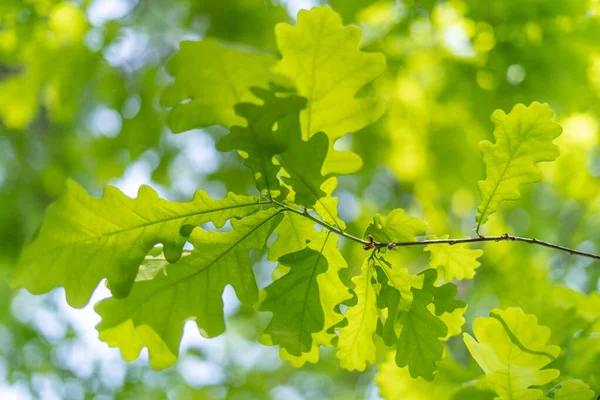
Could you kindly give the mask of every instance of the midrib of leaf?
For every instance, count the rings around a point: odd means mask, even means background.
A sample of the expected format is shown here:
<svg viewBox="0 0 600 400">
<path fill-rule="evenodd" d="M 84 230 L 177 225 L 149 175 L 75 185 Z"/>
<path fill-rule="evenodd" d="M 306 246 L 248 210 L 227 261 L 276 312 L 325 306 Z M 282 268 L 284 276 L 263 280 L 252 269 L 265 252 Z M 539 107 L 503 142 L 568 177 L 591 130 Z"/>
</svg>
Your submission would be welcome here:
<svg viewBox="0 0 600 400">
<path fill-rule="evenodd" d="M 514 345 L 524 352 L 534 355 L 542 356 L 550 359 L 550 361 L 554 361 L 555 357 L 550 354 L 546 352 L 533 350 L 528 348 L 522 344 L 516 335 L 512 332 L 510 328 L 501 316 L 498 314 L 491 312 L 489 316 L 499 321 L 506 332 L 508 337 Z M 508 364 L 508 358 L 507 361 Z"/>
<path fill-rule="evenodd" d="M 306 306 L 307 301 L 312 284 L 316 269 L 321 258 L 328 239 L 331 233 L 330 230 L 327 234 L 316 261 L 314 265 L 312 270 L 311 275 L 307 289 L 305 295 L 302 307 L 302 314 L 299 326 L 298 333 L 298 338 L 300 338 L 300 333 L 302 329 L 305 314 Z"/>
<path fill-rule="evenodd" d="M 510 135 L 506 134 L 509 147 L 509 152 L 510 156 L 509 160 L 506 165 L 487 202 L 482 213 L 477 225 L 476 232 L 478 232 L 481 225 L 481 221 L 484 217 L 487 210 L 500 184 L 503 180 L 507 170 L 510 165 L 514 160 L 514 156 L 518 151 L 520 147 L 528 138 L 523 139 L 517 146 L 514 151 L 510 151 Z M 529 133 L 537 123 L 539 119 L 539 114 L 535 121 L 526 133 Z M 519 119 L 519 128 L 521 123 Z"/>
<path fill-rule="evenodd" d="M 311 70 L 311 77 L 310 75 L 311 83 L 310 97 L 309 99 L 308 110 L 307 132 L 306 131 L 307 138 L 310 138 L 310 130 L 312 118 L 312 111 L 314 100 L 313 101 L 314 92 L 316 84 L 317 62 L 317 56 L 319 52 L 320 47 L 322 38 L 322 34 L 325 24 L 325 18 L 322 18 L 319 28 L 314 52 L 313 53 L 313 62 Z"/>
<path fill-rule="evenodd" d="M 220 62 L 222 66 L 223 75 L 225 79 L 225 81 L 235 98 L 236 102 L 236 103 L 240 103 L 240 97 L 236 90 L 230 77 L 229 72 L 227 69 L 227 64 L 224 59 L 222 54 L 219 54 L 219 52 L 216 52 L 218 55 Z"/>
<path fill-rule="evenodd" d="M 193 278 L 211 267 L 218 261 L 233 249 L 266 223 L 279 214 L 283 211 L 279 211 L 268 218 L 255 227 L 249 232 L 243 236 L 225 251 L 218 256 L 209 263 L 199 270 L 195 271 L 191 274 L 174 281 L 168 285 L 158 288 L 143 299 L 143 300 L 133 309 L 137 311 L 148 299 L 161 292 L 165 290 L 169 289 L 173 286 Z M 188 259 L 188 263 L 194 265 L 189 261 Z"/>
<path fill-rule="evenodd" d="M 365 289 L 365 306 L 362 313 L 361 317 L 361 321 L 359 325 L 359 330 L 363 328 L 367 307 L 367 303 L 369 296 L 369 292 L 368 288 L 371 283 L 371 276 L 372 274 L 371 267 L 370 263 L 367 263 L 368 267 L 367 265 L 368 270 Z M 354 337 L 352 341 L 352 346 L 351 344 L 350 348 L 354 348 L 358 335 L 354 335 Z"/>
<path fill-rule="evenodd" d="M 267 201 L 260 201 L 251 203 L 225 207 L 186 214 L 162 219 L 126 228 L 119 230 L 106 233 L 98 234 L 96 236 L 88 237 L 70 241 L 69 243 L 79 243 L 106 237 L 112 236 L 117 234 L 134 230 L 157 224 L 159 224 L 188 217 L 216 212 L 224 211 L 230 209 L 246 207 L 253 205 L 257 205 L 272 204 Z M 46 250 L 49 252 L 60 250 L 65 246 L 61 246 Z"/>
</svg>

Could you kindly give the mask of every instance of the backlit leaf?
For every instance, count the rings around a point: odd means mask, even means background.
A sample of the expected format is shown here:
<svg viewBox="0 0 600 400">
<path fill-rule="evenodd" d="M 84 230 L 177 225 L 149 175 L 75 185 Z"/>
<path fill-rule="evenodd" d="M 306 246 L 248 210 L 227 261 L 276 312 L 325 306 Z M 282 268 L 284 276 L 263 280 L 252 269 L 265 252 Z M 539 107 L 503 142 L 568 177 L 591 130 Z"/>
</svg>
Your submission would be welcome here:
<svg viewBox="0 0 600 400">
<path fill-rule="evenodd" d="M 49 207 L 46 217 L 38 233 L 23 251 L 18 265 L 12 276 L 12 286 L 23 287 L 35 294 L 45 293 L 60 285 L 65 288 L 67 300 L 73 307 L 83 307 L 100 281 L 106 277 L 114 297 L 124 297 L 128 295 L 145 256 L 156 244 L 163 243 L 165 259 L 170 262 L 178 261 L 187 238 L 187 229 L 210 221 L 220 228 L 228 219 L 246 216 L 260 210 L 260 198 L 230 194 L 222 200 L 213 200 L 204 191 L 197 191 L 193 199 L 186 203 L 171 202 L 160 198 L 154 190 L 147 186 L 141 186 L 137 198 L 131 199 L 112 186 L 107 186 L 101 198 L 92 198 L 75 182 L 69 181 L 65 192 L 58 201 Z"/>
<path fill-rule="evenodd" d="M 96 326 L 101 338 L 107 338 L 107 343 L 118 347 L 131 358 L 145 345 L 149 349 L 151 364 L 156 368 L 164 368 L 169 363 L 158 361 L 173 359 L 165 356 L 165 347 L 172 354 L 177 356 L 184 324 L 189 319 L 195 320 L 204 335 L 210 338 L 221 334 L 225 328 L 222 297 L 225 286 L 232 285 L 241 304 L 252 305 L 258 300 L 258 292 L 249 255 L 251 249 L 261 249 L 281 218 L 280 212 L 275 209 L 263 210 L 243 220 L 232 220 L 233 231 L 227 232 L 210 232 L 197 228 L 193 230 L 188 240 L 195 247 L 191 254 L 168 266 L 165 274 L 158 274 L 153 280 L 137 282 L 128 297 L 122 299 L 110 298 L 100 302 L 94 307 L 103 320 Z M 122 337 L 134 337 L 135 341 L 123 340 Z"/>
<path fill-rule="evenodd" d="M 561 126 L 552 121 L 554 115 L 549 105 L 533 102 L 529 107 L 517 103 L 508 115 L 501 110 L 497 110 L 492 114 L 491 119 L 495 126 L 494 135 L 496 142 L 482 141 L 480 147 L 486 167 L 486 179 L 479 182 L 479 189 L 481 196 L 481 201 L 476 219 L 478 230 L 497 209 L 499 203 L 505 200 L 517 200 L 520 196 L 519 185 L 533 183 L 542 180 L 543 174 L 534 164 L 544 161 L 553 161 L 559 156 L 559 148 L 551 142 L 562 133 Z"/>
</svg>

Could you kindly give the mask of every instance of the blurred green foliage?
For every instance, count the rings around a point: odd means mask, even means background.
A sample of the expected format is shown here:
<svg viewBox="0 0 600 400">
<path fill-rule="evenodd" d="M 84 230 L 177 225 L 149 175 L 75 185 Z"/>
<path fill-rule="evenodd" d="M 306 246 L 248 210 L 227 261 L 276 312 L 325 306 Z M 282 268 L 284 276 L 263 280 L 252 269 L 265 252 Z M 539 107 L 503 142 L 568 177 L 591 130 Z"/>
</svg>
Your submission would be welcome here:
<svg viewBox="0 0 600 400">
<path fill-rule="evenodd" d="M 387 111 L 376 123 L 343 138 L 338 145 L 361 156 L 364 164 L 357 174 L 341 177 L 336 190 L 341 218 L 348 223 L 347 231 L 359 236 L 377 212 L 383 214 L 400 207 L 428 222 L 431 231 L 456 236 L 472 235 L 479 197 L 477 181 L 485 178 L 478 141 L 493 140 L 490 116 L 496 108 L 508 112 L 515 103 L 549 102 L 565 132 L 555 141 L 562 153 L 554 163 L 542 165 L 545 181 L 521 189 L 522 199 L 502 206 L 484 228 L 486 234 L 513 233 L 597 253 L 600 245 L 600 146 L 600 3 L 596 0 L 502 1 L 449 0 L 443 1 L 330 0 L 345 23 L 357 24 L 363 29 L 362 49 L 384 53 L 388 62 L 386 72 L 358 95 L 384 98 Z M 182 41 L 206 38 L 256 47 L 279 59 L 273 27 L 278 22 L 293 22 L 300 2 L 259 0 L 90 1 L 4 0 L 0 2 L 0 264 L 3 280 L 12 271 L 25 242 L 35 234 L 48 205 L 64 191 L 66 179 L 71 177 L 96 195 L 107 182 L 116 184 L 132 197 L 141 183 L 148 183 L 173 200 L 188 199 L 197 187 L 218 198 L 230 191 L 255 194 L 253 179 L 234 154 L 215 153 L 215 144 L 227 131 L 210 125 L 174 136 L 167 126 L 167 111 L 159 102 L 171 80 L 167 61 Z M 375 398 L 375 366 L 362 373 L 343 371 L 332 350 L 322 352 L 320 362 L 295 369 L 278 359 L 276 350 L 255 344 L 269 317 L 237 302 L 227 314 L 227 333 L 210 345 L 199 339 L 189 342 L 176 366 L 161 372 L 151 371 L 144 360 L 125 365 L 116 350 L 110 350 L 76 322 L 85 315 L 67 311 L 62 290 L 40 297 L 10 290 L 3 282 L 0 297 L 0 383 L 27 398 L 155 398 L 160 399 Z M 562 346 L 563 352 L 549 366 L 584 381 L 600 392 L 600 307 L 596 296 L 584 296 L 598 290 L 600 271 L 598 263 L 519 243 L 486 244 L 475 279 L 459 284 L 459 297 L 470 305 L 465 314 L 467 331 L 476 319 L 496 307 L 520 307 L 552 330 L 549 344 Z M 439 391 L 439 399 L 455 390 L 455 382 L 471 381 L 481 374 L 460 338 L 449 338 L 446 351 L 452 356 L 443 361 L 433 387 L 422 381 L 413 384 L 405 371 L 397 368 L 383 343 L 377 342 L 377 362 L 385 361 L 377 381 L 388 398 L 428 398 Z M 427 253 L 412 248 L 386 254 L 389 261 L 419 272 L 427 266 Z M 346 242 L 342 249 L 350 267 L 341 271 L 345 284 L 360 272 L 364 250 Z M 257 260 L 266 285 L 271 266 Z"/>
</svg>

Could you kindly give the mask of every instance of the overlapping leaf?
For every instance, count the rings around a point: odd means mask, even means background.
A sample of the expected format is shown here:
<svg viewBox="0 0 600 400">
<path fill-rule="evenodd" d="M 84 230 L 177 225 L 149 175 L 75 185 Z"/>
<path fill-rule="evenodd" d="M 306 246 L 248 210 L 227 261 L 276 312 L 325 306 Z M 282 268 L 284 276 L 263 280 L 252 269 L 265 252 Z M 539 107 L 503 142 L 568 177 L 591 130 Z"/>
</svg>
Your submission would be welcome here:
<svg viewBox="0 0 600 400">
<path fill-rule="evenodd" d="M 595 396 L 595 392 L 589 388 L 589 386 L 582 381 L 577 379 L 570 379 L 560 383 L 551 390 L 544 399 L 565 400 L 591 400 Z"/>
<path fill-rule="evenodd" d="M 215 125 L 231 126 L 244 123 L 243 119 L 234 113 L 234 104 L 256 101 L 249 87 L 268 87 L 269 81 L 275 79 L 270 71 L 276 60 L 270 55 L 245 49 L 237 49 L 223 45 L 212 39 L 206 39 L 199 42 L 183 41 L 179 50 L 167 65 L 168 70 L 175 78 L 174 82 L 164 93 L 161 99 L 162 106 L 171 107 L 168 118 L 168 124 L 173 132 L 182 132 L 187 130 Z"/>
<path fill-rule="evenodd" d="M 399 367 L 408 366 L 412 377 L 421 377 L 426 380 L 433 380 L 437 368 L 435 363 L 443 359 L 443 347 L 442 342 L 448 334 L 448 326 L 438 317 L 446 312 L 452 312 L 459 308 L 465 308 L 465 303 L 453 299 L 456 292 L 456 286 L 452 284 L 446 284 L 440 287 L 433 286 L 437 276 L 435 270 L 429 269 L 424 272 L 423 289 L 412 288 L 413 298 L 409 309 L 400 314 L 397 318 L 402 323 L 402 329 L 397 344 L 396 362 Z M 430 311 L 430 305 L 434 305 L 434 312 Z"/>
<path fill-rule="evenodd" d="M 561 126 L 552 121 L 554 115 L 548 104 L 533 103 L 528 107 L 518 103 L 507 116 L 502 110 L 497 110 L 492 114 L 491 119 L 495 126 L 494 135 L 496 142 L 482 141 L 480 147 L 486 167 L 486 179 L 479 182 L 479 189 L 482 199 L 478 209 L 477 219 L 477 231 L 497 209 L 499 202 L 506 200 L 515 200 L 520 197 L 519 186 L 523 184 L 533 183 L 542 180 L 543 173 L 534 165 L 539 162 L 555 160 L 559 154 L 559 148 L 551 142 L 562 133 Z"/>
<path fill-rule="evenodd" d="M 325 132 L 331 139 L 331 150 L 335 140 L 345 135 L 356 131 L 374 122 L 383 114 L 384 104 L 381 99 L 372 97 L 357 98 L 356 94 L 360 89 L 383 73 L 385 69 L 385 59 L 382 54 L 359 51 L 361 34 L 359 27 L 343 26 L 341 17 L 328 6 L 299 11 L 297 25 L 277 24 L 275 31 L 278 45 L 282 57 L 273 70 L 288 77 L 295 83 L 299 94 L 308 99 L 308 108 L 301 113 L 302 134 L 305 141 L 318 132 Z M 332 159 L 330 165 L 326 165 L 325 173 L 336 171 L 338 167 L 348 168 L 348 162 L 341 163 Z M 346 161 L 352 161 L 348 154 L 346 154 Z"/>
<path fill-rule="evenodd" d="M 293 95 L 289 96 L 276 96 L 273 92 L 257 88 L 252 88 L 252 92 L 263 101 L 263 104 L 241 103 L 235 106 L 236 114 L 242 117 L 247 121 L 246 126 L 233 126 L 229 134 L 218 143 L 217 147 L 220 151 L 239 150 L 245 153 L 244 165 L 251 170 L 261 193 L 265 193 L 270 197 L 273 191 L 279 191 L 280 187 L 277 176 L 281 166 L 273 164 L 272 159 L 276 154 L 284 153 L 293 139 L 288 136 L 297 132 L 289 128 L 297 125 L 299 111 L 305 106 L 305 99 Z M 317 162 L 313 164 L 317 167 L 316 176 L 321 177 L 320 172 L 321 163 Z M 277 130 L 273 127 L 277 125 Z"/>
<path fill-rule="evenodd" d="M 472 279 L 475 274 L 475 270 L 480 264 L 477 260 L 484 252 L 478 249 L 470 249 L 463 244 L 454 244 L 456 245 L 445 244 L 427 245 L 423 250 L 431 252 L 429 266 L 438 270 L 440 275 L 447 281 L 454 279 L 462 280 L 463 279 Z M 445 239 L 449 236 L 442 236 L 437 239 Z"/>
<path fill-rule="evenodd" d="M 194 229 L 188 239 L 194 248 L 190 255 L 167 267 L 166 274 L 158 274 L 153 280 L 137 282 L 129 296 L 123 299 L 111 298 L 99 302 L 95 308 L 103 319 L 97 327 L 101 338 L 111 345 L 121 348 L 124 355 L 131 357 L 138 354 L 143 346 L 148 346 L 151 364 L 156 368 L 167 367 L 177 354 L 185 321 L 194 319 L 205 336 L 213 337 L 225 331 L 222 296 L 225 285 L 231 285 L 242 304 L 252 305 L 258 300 L 258 292 L 249 255 L 250 249 L 263 249 L 267 239 L 282 218 L 277 209 L 268 209 L 241 220 L 232 220 L 233 231 L 227 232 L 208 232 L 198 228 Z"/>
<path fill-rule="evenodd" d="M 65 288 L 67 300 L 72 306 L 81 307 L 85 305 L 99 282 L 106 277 L 115 298 L 127 296 L 146 254 L 158 243 L 163 243 L 165 259 L 170 262 L 178 261 L 187 238 L 183 233 L 190 230 L 181 227 L 200 225 L 209 221 L 220 227 L 230 218 L 246 216 L 260 210 L 260 198 L 230 194 L 222 200 L 213 200 L 204 191 L 197 191 L 193 199 L 186 203 L 171 202 L 160 198 L 154 190 L 146 186 L 141 186 L 137 199 L 131 199 L 112 186 L 107 186 L 101 198 L 92 198 L 75 182 L 69 180 L 65 194 L 55 203 L 49 207 L 46 217 L 36 237 L 24 249 L 17 267 L 12 276 L 12 284 L 16 287 L 23 287 L 35 294 L 45 293 L 60 285 Z"/>
<path fill-rule="evenodd" d="M 543 391 L 530 387 L 545 385 L 557 377 L 560 371 L 553 369 L 541 369 L 556 358 L 560 351 L 559 347 L 546 344 L 550 337 L 550 329 L 539 325 L 535 316 L 526 314 L 519 308 L 509 308 L 505 310 L 494 309 L 490 314 L 490 318 L 477 318 L 474 323 L 473 330 L 477 341 L 467 333 L 463 334 L 464 340 L 471 354 L 485 373 L 486 377 L 479 382 L 480 387 L 495 391 L 498 399 L 538 399 L 543 395 Z"/>
<path fill-rule="evenodd" d="M 373 271 L 372 260 L 369 256 L 364 262 L 361 269 L 361 274 L 352 279 L 355 285 L 355 291 L 357 298 L 357 304 L 350 308 L 343 314 L 348 322 L 346 326 L 340 329 L 337 356 L 340 360 L 340 365 L 350 371 L 355 370 L 363 371 L 367 365 L 375 362 L 376 350 L 372 335 L 376 332 L 378 314 L 377 313 L 376 293 L 371 281 L 373 276 Z"/>
<path fill-rule="evenodd" d="M 319 346 L 331 347 L 333 338 L 337 335 L 330 328 L 337 324 L 343 319 L 343 315 L 336 311 L 338 305 L 350 297 L 348 289 L 342 282 L 339 277 L 340 270 L 347 267 L 346 262 L 338 250 L 338 237 L 321 230 L 312 240 L 305 250 L 318 251 L 327 265 L 328 270 L 309 279 L 318 291 L 318 299 L 323 315 L 323 322 L 319 331 L 311 333 L 311 345 L 309 349 L 303 351 L 301 355 L 293 355 L 287 348 L 282 347 L 280 351 L 281 358 L 289 361 L 295 366 L 300 366 L 307 362 L 317 362 L 319 357 Z M 270 299 L 269 286 L 266 292 L 266 301 L 274 302 L 279 300 L 278 311 L 283 315 L 289 314 L 289 310 L 281 307 L 288 299 L 289 293 L 284 293 L 278 298 Z M 278 340 L 274 332 L 267 328 L 266 333 L 260 340 L 265 344 L 270 345 L 277 344 Z M 305 307 L 309 311 L 308 304 L 316 299 L 312 296 L 305 296 L 294 299 L 297 303 L 293 307 Z M 280 263 L 277 275 L 287 272 L 287 275 L 279 276 L 274 284 L 283 279 L 290 279 L 289 275 L 292 271 L 285 267 Z M 290 327 L 283 327 L 284 331 L 289 331 Z M 292 322 L 291 325 L 297 326 L 299 322 Z M 287 259 L 291 254 L 282 258 Z M 317 306 L 313 305 L 315 310 L 317 310 Z M 312 317 L 308 313 L 307 317 Z"/>
</svg>

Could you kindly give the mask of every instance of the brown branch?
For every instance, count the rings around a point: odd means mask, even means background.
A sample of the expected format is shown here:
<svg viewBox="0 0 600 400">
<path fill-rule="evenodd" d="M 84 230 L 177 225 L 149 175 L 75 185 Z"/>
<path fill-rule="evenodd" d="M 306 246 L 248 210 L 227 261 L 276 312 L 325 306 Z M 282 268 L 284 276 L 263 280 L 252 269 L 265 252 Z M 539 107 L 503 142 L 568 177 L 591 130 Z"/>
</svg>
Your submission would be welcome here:
<svg viewBox="0 0 600 400">
<path fill-rule="evenodd" d="M 528 238 L 505 234 L 497 236 L 484 236 L 480 235 L 474 238 L 470 237 L 453 239 L 435 239 L 405 242 L 378 242 L 369 234 L 368 241 L 349 234 L 344 231 L 329 224 L 317 218 L 305 211 L 301 211 L 288 206 L 274 200 L 272 202 L 285 210 L 301 215 L 307 218 L 329 230 L 343 237 L 361 244 L 365 250 L 378 249 L 386 248 L 391 249 L 398 247 L 423 246 L 433 244 L 447 244 L 452 245 L 464 243 L 491 242 L 512 241 L 517 242 L 521 242 L 553 249 L 569 253 L 571 255 L 575 255 L 600 260 L 600 255 L 582 251 L 562 246 L 539 240 L 535 238 Z"/>
</svg>

